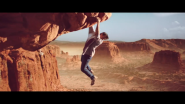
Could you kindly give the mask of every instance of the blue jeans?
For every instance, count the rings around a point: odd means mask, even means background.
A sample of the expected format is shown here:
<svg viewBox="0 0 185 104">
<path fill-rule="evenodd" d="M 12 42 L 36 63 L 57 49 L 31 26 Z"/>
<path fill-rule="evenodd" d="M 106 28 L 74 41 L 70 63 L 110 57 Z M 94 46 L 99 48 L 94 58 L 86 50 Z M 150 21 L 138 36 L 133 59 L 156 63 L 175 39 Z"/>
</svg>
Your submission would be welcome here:
<svg viewBox="0 0 185 104">
<path fill-rule="evenodd" d="M 91 68 L 90 69 L 89 63 L 92 58 L 91 56 L 87 55 L 82 55 L 81 58 L 81 63 L 82 61 L 81 66 L 81 71 L 87 75 L 91 80 L 94 79 L 94 75 L 90 72 Z"/>
</svg>

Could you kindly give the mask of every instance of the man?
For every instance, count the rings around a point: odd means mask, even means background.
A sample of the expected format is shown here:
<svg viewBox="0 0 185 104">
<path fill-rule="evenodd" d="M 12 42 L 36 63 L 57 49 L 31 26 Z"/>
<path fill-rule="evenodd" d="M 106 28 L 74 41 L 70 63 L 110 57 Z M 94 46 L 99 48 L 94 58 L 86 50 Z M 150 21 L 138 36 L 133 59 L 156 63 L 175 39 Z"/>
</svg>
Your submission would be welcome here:
<svg viewBox="0 0 185 104">
<path fill-rule="evenodd" d="M 82 64 L 81 65 L 81 71 L 87 75 L 91 80 L 91 85 L 94 85 L 95 81 L 95 75 L 94 77 L 93 72 L 90 67 L 89 64 L 88 64 L 94 55 L 95 53 L 95 49 L 104 42 L 102 41 L 105 40 L 109 38 L 107 34 L 107 33 L 104 32 L 100 33 L 99 28 L 100 24 L 100 20 L 99 17 L 95 17 L 97 20 L 97 24 L 96 31 L 94 31 L 93 27 L 89 27 L 89 33 L 88 38 L 83 49 L 83 54 L 82 52 L 81 60 Z"/>
</svg>

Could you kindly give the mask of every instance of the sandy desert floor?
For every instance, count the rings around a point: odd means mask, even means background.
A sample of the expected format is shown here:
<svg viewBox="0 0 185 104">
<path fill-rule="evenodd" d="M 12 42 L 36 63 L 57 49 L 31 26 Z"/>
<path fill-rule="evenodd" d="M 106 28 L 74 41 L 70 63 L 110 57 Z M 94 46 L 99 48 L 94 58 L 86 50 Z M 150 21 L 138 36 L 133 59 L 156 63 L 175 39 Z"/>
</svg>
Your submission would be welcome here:
<svg viewBox="0 0 185 104">
<path fill-rule="evenodd" d="M 130 52 L 128 53 L 121 53 L 121 57 L 125 59 L 126 60 L 121 63 L 116 63 L 118 64 L 112 63 L 108 63 L 90 62 L 89 64 L 94 71 L 95 76 L 99 77 L 98 78 L 93 86 L 90 85 L 91 81 L 85 74 L 81 72 L 80 68 L 81 62 L 78 63 L 73 65 L 64 67 L 65 59 L 57 57 L 57 59 L 59 71 L 61 83 L 64 87 L 71 89 L 77 89 L 77 91 L 85 90 L 86 91 L 185 91 L 185 74 L 183 73 L 171 73 L 160 71 L 162 72 L 154 72 L 149 70 L 151 69 L 145 69 L 148 68 L 143 66 L 145 66 L 150 63 L 151 63 L 153 59 L 154 53 L 136 52 Z M 80 46 L 75 47 L 75 45 L 70 45 L 67 47 L 66 43 L 65 46 L 60 45 L 61 49 L 65 52 L 69 52 L 69 55 L 80 55 L 82 51 L 83 45 L 84 44 L 78 45 Z M 182 55 L 182 60 L 185 60 L 185 55 Z"/>
</svg>

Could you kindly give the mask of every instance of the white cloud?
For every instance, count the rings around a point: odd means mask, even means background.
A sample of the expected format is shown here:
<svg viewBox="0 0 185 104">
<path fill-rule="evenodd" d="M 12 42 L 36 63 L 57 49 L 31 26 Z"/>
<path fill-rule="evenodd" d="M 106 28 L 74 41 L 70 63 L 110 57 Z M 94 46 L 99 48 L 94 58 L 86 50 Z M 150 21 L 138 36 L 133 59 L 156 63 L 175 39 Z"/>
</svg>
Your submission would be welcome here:
<svg viewBox="0 0 185 104">
<path fill-rule="evenodd" d="M 181 13 L 153 13 L 154 15 L 160 17 L 164 17 L 174 15 L 179 14 Z"/>
<path fill-rule="evenodd" d="M 168 28 L 163 28 L 163 33 L 165 34 L 161 35 L 169 38 L 173 38 L 172 37 L 174 38 L 178 38 L 176 37 L 181 38 L 185 38 L 185 34 L 184 36 L 185 30 L 185 26 L 176 26 L 178 27 Z"/>
<path fill-rule="evenodd" d="M 164 33 L 165 32 L 166 32 L 170 31 L 166 28 L 163 28 Z"/>
<path fill-rule="evenodd" d="M 177 25 L 181 24 L 177 21 L 172 22 L 173 25 Z"/>
<path fill-rule="evenodd" d="M 181 30 L 185 30 L 185 26 L 179 26 L 177 27 L 169 28 L 169 30 L 176 31 Z"/>
</svg>

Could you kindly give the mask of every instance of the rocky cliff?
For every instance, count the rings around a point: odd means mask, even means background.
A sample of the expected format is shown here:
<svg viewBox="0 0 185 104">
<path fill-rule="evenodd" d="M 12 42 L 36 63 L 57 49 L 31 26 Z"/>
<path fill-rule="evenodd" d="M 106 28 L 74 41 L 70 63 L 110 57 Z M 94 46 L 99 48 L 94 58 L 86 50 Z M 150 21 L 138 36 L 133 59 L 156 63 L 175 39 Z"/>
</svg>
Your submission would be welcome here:
<svg viewBox="0 0 185 104">
<path fill-rule="evenodd" d="M 151 50 L 158 50 L 156 51 L 165 50 L 172 50 L 181 51 L 182 52 L 185 48 L 185 39 L 142 39 L 138 41 L 140 42 L 144 42 L 148 44 Z"/>
<path fill-rule="evenodd" d="M 56 57 L 57 56 L 58 57 L 62 54 L 61 51 L 60 47 L 56 45 L 46 45 L 46 48 L 52 50 L 53 50 L 53 51 Z"/>
<path fill-rule="evenodd" d="M 0 90 L 3 91 L 53 91 L 58 87 L 56 86 L 60 86 L 60 79 L 58 71 L 57 62 L 55 54 L 53 51 L 45 47 L 41 49 L 44 54 L 45 55 L 41 55 L 40 56 L 38 51 L 31 51 L 25 50 L 21 48 L 17 49 L 4 51 L 0 53 L 0 67 L 1 73 Z"/>
<path fill-rule="evenodd" d="M 80 30 L 91 26 L 96 24 L 96 19 L 91 17 L 97 16 L 100 17 L 101 21 L 102 22 L 110 18 L 111 13 L 0 13 L 0 91 L 56 91 L 60 86 L 61 88 L 60 82 L 60 78 L 57 65 L 56 55 L 59 55 L 59 49 L 55 47 L 49 46 L 45 46 L 48 44 L 59 36 L 70 32 Z M 37 50 L 42 49 L 43 55 Z"/>
<path fill-rule="evenodd" d="M 55 39 L 59 36 L 70 32 L 79 30 L 90 27 L 91 26 L 96 24 L 96 19 L 92 17 L 100 17 L 101 21 L 102 22 L 110 18 L 111 17 L 111 13 L 0 13 L 0 51 L 8 49 L 16 49 L 21 47 L 26 50 L 34 51 L 39 49 L 45 46 Z"/>
<path fill-rule="evenodd" d="M 120 50 L 121 51 L 125 52 L 128 51 L 144 51 L 142 50 L 150 51 L 150 48 L 146 43 L 142 42 L 122 42 L 120 43 L 116 43 L 116 44 Z"/>
</svg>

